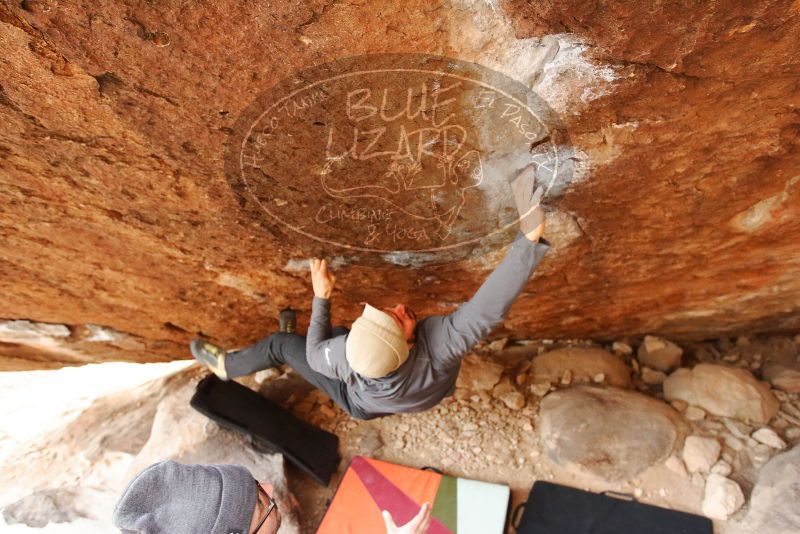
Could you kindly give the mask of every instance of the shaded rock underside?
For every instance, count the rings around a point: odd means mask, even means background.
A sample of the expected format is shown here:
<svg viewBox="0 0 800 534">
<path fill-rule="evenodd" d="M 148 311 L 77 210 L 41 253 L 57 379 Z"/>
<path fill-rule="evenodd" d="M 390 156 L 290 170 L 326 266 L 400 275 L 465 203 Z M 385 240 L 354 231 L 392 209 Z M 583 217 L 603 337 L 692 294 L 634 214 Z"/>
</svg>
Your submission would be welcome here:
<svg viewBox="0 0 800 534">
<path fill-rule="evenodd" d="M 306 312 L 311 304 L 307 272 L 287 267 L 305 256 L 296 236 L 243 214 L 223 175 L 222 148 L 235 119 L 253 95 L 302 68 L 339 57 L 378 52 L 425 52 L 487 63 L 530 82 L 533 67 L 514 65 L 511 50 L 525 39 L 561 35 L 585 44 L 585 60 L 613 70 L 613 81 L 600 81 L 558 109 L 576 147 L 589 161 L 585 178 L 567 189 L 558 206 L 575 230 L 569 239 L 553 228 L 554 249 L 513 308 L 505 327 L 517 336 L 548 338 L 637 336 L 652 332 L 680 339 L 756 331 L 792 331 L 800 328 L 800 54 L 795 41 L 800 29 L 800 3 L 791 1 L 680 5 L 620 4 L 613 2 L 370 2 L 239 3 L 61 2 L 27 0 L 0 3 L 0 318 L 67 325 L 66 336 L 0 335 L 0 368 L 17 369 L 116 359 L 151 361 L 186 357 L 185 341 L 202 334 L 227 345 L 243 345 L 276 328 L 277 311 L 289 303 Z M 341 265 L 334 313 L 338 323 L 353 320 L 363 300 L 380 305 L 406 300 L 419 314 L 448 312 L 471 295 L 498 257 L 423 267 Z M 543 91 L 569 90 L 574 81 L 555 79 Z M 94 336 L 91 325 L 101 325 L 114 335 Z"/>
</svg>

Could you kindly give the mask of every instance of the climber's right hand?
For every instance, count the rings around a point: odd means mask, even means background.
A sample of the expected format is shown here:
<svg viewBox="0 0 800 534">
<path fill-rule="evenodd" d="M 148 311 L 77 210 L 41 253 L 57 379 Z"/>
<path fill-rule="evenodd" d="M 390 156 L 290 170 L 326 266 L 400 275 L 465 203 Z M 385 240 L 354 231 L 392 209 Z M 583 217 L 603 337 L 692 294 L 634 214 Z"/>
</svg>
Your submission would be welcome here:
<svg viewBox="0 0 800 534">
<path fill-rule="evenodd" d="M 515 179 L 511 182 L 511 186 L 514 198 L 520 218 L 520 227 L 523 234 L 530 240 L 536 242 L 542 236 L 545 225 L 545 213 L 541 206 L 541 201 L 544 191 L 543 187 L 537 186 L 535 172 L 537 167 L 533 163 L 523 169 Z"/>
</svg>

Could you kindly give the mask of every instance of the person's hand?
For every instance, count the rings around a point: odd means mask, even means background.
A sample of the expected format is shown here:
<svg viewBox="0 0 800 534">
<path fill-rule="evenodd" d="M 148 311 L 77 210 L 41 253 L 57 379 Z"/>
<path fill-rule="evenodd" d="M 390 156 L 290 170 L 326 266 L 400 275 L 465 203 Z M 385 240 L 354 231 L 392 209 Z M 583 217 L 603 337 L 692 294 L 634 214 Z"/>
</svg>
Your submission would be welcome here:
<svg viewBox="0 0 800 534">
<path fill-rule="evenodd" d="M 424 503 L 419 512 L 413 519 L 406 524 L 400 527 L 396 526 L 389 512 L 384 510 L 382 513 L 386 526 L 387 534 L 425 534 L 431 522 L 430 507 L 429 503 Z"/>
<path fill-rule="evenodd" d="M 535 165 L 531 164 L 522 170 L 510 185 L 520 217 L 520 227 L 523 234 L 531 241 L 538 241 L 544 231 L 545 215 L 540 203 L 544 191 L 541 186 L 536 187 Z"/>
<path fill-rule="evenodd" d="M 313 291 L 315 296 L 320 298 L 329 299 L 331 295 L 335 282 L 336 278 L 328 268 L 327 260 L 323 259 L 313 258 L 310 261 L 310 267 Z"/>
</svg>

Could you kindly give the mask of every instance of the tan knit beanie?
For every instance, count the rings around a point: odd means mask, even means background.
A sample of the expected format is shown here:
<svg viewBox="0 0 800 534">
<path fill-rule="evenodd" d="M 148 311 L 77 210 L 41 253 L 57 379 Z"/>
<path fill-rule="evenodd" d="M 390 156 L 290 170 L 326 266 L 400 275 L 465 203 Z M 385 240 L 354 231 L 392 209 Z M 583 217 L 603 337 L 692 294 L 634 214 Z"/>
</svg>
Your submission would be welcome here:
<svg viewBox="0 0 800 534">
<path fill-rule="evenodd" d="M 408 359 L 409 349 L 402 330 L 395 320 L 388 314 L 378 309 L 366 304 L 362 315 L 354 322 L 346 340 L 345 352 L 348 363 L 355 372 L 367 378 L 381 378 L 400 367 Z"/>
</svg>

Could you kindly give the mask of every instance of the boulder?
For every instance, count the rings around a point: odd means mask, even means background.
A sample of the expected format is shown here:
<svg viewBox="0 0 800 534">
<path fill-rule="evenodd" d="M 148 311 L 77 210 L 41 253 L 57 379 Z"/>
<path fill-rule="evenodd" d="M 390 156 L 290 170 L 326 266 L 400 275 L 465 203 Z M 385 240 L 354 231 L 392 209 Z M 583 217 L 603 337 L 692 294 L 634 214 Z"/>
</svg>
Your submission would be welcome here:
<svg viewBox="0 0 800 534">
<path fill-rule="evenodd" d="M 800 371 L 780 365 L 771 365 L 764 368 L 762 374 L 764 379 L 768 381 L 775 388 L 791 393 L 800 393 Z"/>
<path fill-rule="evenodd" d="M 681 443 L 686 431 L 686 426 L 679 414 L 667 404 L 642 394 L 615 388 L 602 388 L 591 386 L 579 386 L 549 394 L 540 402 L 539 427 L 543 449 L 550 460 L 567 469 L 610 481 L 629 480 L 653 465 L 665 461 Z"/>
<path fill-rule="evenodd" d="M 800 499 L 800 447 L 796 447 L 789 451 L 774 457 L 761 470 L 751 496 L 747 514 L 740 520 L 731 524 L 726 533 L 730 534 L 784 534 L 800 532 L 800 507 L 798 503 Z"/>
<path fill-rule="evenodd" d="M 660 337 L 650 336 L 645 336 L 643 343 L 639 347 L 637 353 L 637 358 L 640 363 L 644 365 L 660 371 L 668 372 L 680 367 L 683 350 L 673 343 Z"/>
<path fill-rule="evenodd" d="M 680 369 L 671 374 L 663 385 L 665 399 L 669 401 L 680 400 L 700 407 L 716 416 L 729 417 L 757 424 L 765 424 L 776 415 L 780 407 L 779 402 L 771 392 L 768 384 L 758 381 L 748 370 L 715 364 L 700 364 L 691 369 Z"/>
<path fill-rule="evenodd" d="M 502 365 L 475 354 L 468 354 L 462 361 L 461 369 L 456 384 L 457 387 L 473 391 L 491 391 L 500 381 L 503 370 Z"/>
<path fill-rule="evenodd" d="M 621 388 L 631 388 L 631 369 L 618 357 L 604 350 L 595 348 L 574 348 L 559 349 L 547 352 L 534 358 L 532 362 L 531 371 L 535 381 L 548 381 L 554 383 L 562 381 L 565 374 L 571 377 L 569 383 L 576 382 L 592 382 L 596 376 L 602 374 L 604 382 L 609 385 Z"/>
<path fill-rule="evenodd" d="M 110 523 L 110 511 L 131 479 L 150 464 L 169 459 L 183 463 L 236 464 L 246 466 L 257 479 L 272 483 L 282 516 L 281 532 L 299 533 L 294 497 L 289 493 L 282 455 L 257 453 L 243 435 L 222 428 L 190 407 L 189 402 L 199 378 L 197 368 L 193 367 L 177 374 L 149 382 L 141 386 L 98 398 L 69 423 L 51 432 L 33 444 L 11 453 L 0 473 L 0 493 L 4 502 L 3 515 L 6 521 L 40 527 L 52 523 L 75 522 L 80 533 L 119 532 Z"/>
<path fill-rule="evenodd" d="M 702 508 L 703 514 L 710 518 L 720 520 L 725 520 L 741 508 L 745 502 L 744 495 L 739 485 L 735 482 L 721 475 L 716 474 L 712 474 L 707 478 Z"/>
<path fill-rule="evenodd" d="M 720 443 L 717 439 L 695 436 L 690 436 L 686 438 L 682 456 L 687 469 L 690 473 L 699 472 L 709 472 L 719 458 L 722 448 Z"/>
</svg>

